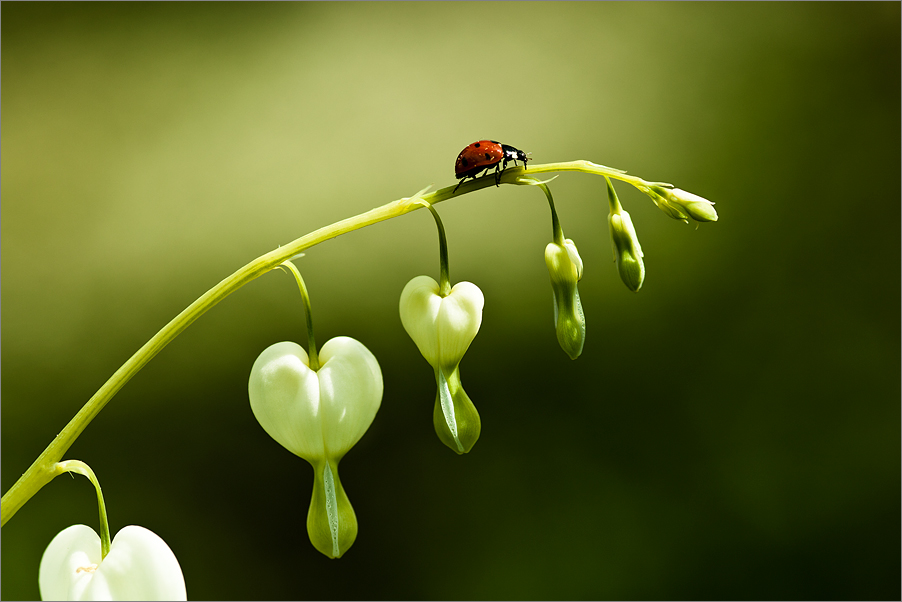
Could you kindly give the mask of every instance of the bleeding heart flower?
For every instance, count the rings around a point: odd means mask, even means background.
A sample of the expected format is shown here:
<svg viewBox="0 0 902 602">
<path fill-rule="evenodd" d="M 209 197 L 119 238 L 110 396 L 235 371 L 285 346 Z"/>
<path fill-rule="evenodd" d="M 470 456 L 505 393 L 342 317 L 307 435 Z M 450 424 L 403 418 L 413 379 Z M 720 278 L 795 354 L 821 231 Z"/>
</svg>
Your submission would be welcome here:
<svg viewBox="0 0 902 602">
<path fill-rule="evenodd" d="M 410 281 L 402 291 L 399 307 L 402 324 L 435 372 L 437 390 L 433 419 L 437 435 L 450 448 L 460 454 L 470 451 L 481 433 L 481 422 L 477 411 L 462 387 L 459 374 L 459 362 L 475 337 L 481 324 L 484 296 L 476 285 L 466 282 L 457 283 L 445 297 L 441 296 L 439 284 L 429 276 L 418 276 Z"/>
<path fill-rule="evenodd" d="M 288 450 L 311 463 L 315 473 L 314 489 L 307 521 L 308 534 L 315 547 L 330 558 L 340 557 L 353 543 L 357 534 L 357 518 L 338 477 L 338 462 L 366 432 L 380 406 L 383 390 L 382 376 L 377 360 L 363 344 L 349 337 L 336 337 L 327 342 L 318 353 L 320 368 L 316 371 L 310 369 L 307 352 L 295 342 L 280 342 L 264 350 L 253 365 L 249 381 L 249 395 L 252 411 L 266 432 Z"/>
<path fill-rule="evenodd" d="M 93 529 L 84 525 L 73 525 L 60 532 L 47 547 L 42 558 L 39 571 L 39 586 L 42 600 L 187 600 L 184 578 L 176 557 L 164 541 L 148 529 L 138 526 L 127 526 L 117 533 L 105 558 L 101 557 L 101 539 Z"/>
</svg>

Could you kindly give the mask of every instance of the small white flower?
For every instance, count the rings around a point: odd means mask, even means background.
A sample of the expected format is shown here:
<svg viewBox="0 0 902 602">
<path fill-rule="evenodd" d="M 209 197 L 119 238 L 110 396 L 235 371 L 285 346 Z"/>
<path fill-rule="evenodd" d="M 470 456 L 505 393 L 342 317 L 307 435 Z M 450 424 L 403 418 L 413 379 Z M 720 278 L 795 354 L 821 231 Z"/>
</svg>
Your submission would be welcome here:
<svg viewBox="0 0 902 602">
<path fill-rule="evenodd" d="M 479 437 L 481 425 L 478 413 L 461 386 L 459 374 L 459 363 L 481 326 L 484 297 L 478 286 L 468 282 L 461 282 L 453 286 L 447 296 L 441 297 L 439 283 L 427 276 L 419 276 L 412 279 L 402 291 L 399 307 L 402 324 L 434 371 L 438 390 L 434 410 L 434 425 L 439 438 L 457 453 L 467 453 Z"/>
<path fill-rule="evenodd" d="M 477 286 L 469 282 L 460 282 L 453 286 L 447 297 L 439 296 L 439 283 L 427 276 L 418 276 L 410 281 L 401 293 L 400 312 L 402 325 L 417 345 L 424 358 L 435 368 L 442 367 L 448 374 L 457 366 L 480 328 L 485 297 Z"/>
<path fill-rule="evenodd" d="M 383 381 L 377 360 L 363 344 L 349 337 L 337 337 L 328 341 L 318 353 L 320 368 L 316 371 L 310 370 L 307 352 L 295 342 L 279 342 L 263 351 L 253 365 L 248 386 L 252 411 L 266 432 L 286 449 L 310 462 L 314 470 L 314 488 L 307 520 L 308 536 L 317 550 L 331 558 L 341 557 L 355 541 L 358 529 L 356 516 L 339 478 L 338 463 L 369 428 L 381 404 Z"/>
<path fill-rule="evenodd" d="M 39 587 L 42 600 L 187 600 L 184 578 L 176 557 L 164 541 L 148 529 L 138 526 L 127 526 L 117 533 L 111 543 L 110 550 L 105 558 L 101 558 L 101 539 L 94 530 L 84 525 L 73 525 L 60 532 L 47 547 L 42 558 L 39 571 Z"/>
<path fill-rule="evenodd" d="M 325 343 L 319 352 L 320 369 L 315 372 L 309 368 L 308 354 L 300 345 L 287 341 L 274 344 L 262 352 L 253 365 L 249 382 L 249 398 L 254 415 L 269 435 L 291 452 L 311 462 L 323 459 L 340 459 L 366 432 L 380 407 L 383 390 L 382 375 L 376 358 L 363 344 L 349 337 L 336 337 Z"/>
</svg>

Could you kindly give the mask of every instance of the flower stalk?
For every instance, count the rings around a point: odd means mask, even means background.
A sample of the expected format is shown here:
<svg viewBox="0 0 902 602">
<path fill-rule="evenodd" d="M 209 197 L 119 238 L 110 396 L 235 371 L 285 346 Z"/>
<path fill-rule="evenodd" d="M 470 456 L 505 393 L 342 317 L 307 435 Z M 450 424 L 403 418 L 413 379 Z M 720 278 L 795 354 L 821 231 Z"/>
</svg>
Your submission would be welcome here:
<svg viewBox="0 0 902 602">
<path fill-rule="evenodd" d="M 644 256 L 629 213 L 622 208 L 610 179 L 606 177 L 610 212 L 608 219 L 614 257 L 621 279 L 631 291 L 638 292 L 644 282 L 645 270 L 643 258 Z"/>
<path fill-rule="evenodd" d="M 0 525 L 4 525 L 38 491 L 58 474 L 56 465 L 88 425 L 125 384 L 173 340 L 201 316 L 238 289 L 313 246 L 347 233 L 421 209 L 420 199 L 430 205 L 496 185 L 494 175 L 477 178 L 459 191 L 450 186 L 428 193 L 422 191 L 413 197 L 400 199 L 316 230 L 272 251 L 258 257 L 225 278 L 202 295 L 164 326 L 129 358 L 98 390 L 83 406 L 0 500 Z M 654 185 L 666 188 L 673 188 L 669 183 L 649 182 L 620 170 L 581 160 L 577 161 L 529 165 L 529 174 L 572 171 L 618 179 L 641 189 Z M 501 183 L 515 184 L 524 173 L 522 166 L 506 169 L 499 179 Z"/>
<path fill-rule="evenodd" d="M 278 267 L 288 270 L 295 278 L 298 285 L 304 307 L 308 339 L 308 352 L 309 366 L 311 370 L 317 371 L 320 366 L 315 340 L 312 318 L 312 312 L 310 298 L 304 281 L 299 271 L 291 260 L 287 260 Z"/>
<path fill-rule="evenodd" d="M 553 294 L 554 321 L 558 342 L 564 352 L 572 359 L 577 359 L 581 354 L 585 342 L 586 330 L 585 318 L 578 290 L 578 284 L 583 274 L 583 264 L 574 242 L 565 238 L 556 212 L 552 195 L 547 183 L 529 178 L 520 178 L 520 183 L 536 185 L 542 189 L 549 203 L 552 221 L 553 240 L 545 247 L 545 260 L 550 276 Z"/>
<path fill-rule="evenodd" d="M 443 297 L 447 297 L 451 290 L 449 271 L 449 265 L 447 241 L 444 227 L 441 219 L 434 207 L 430 204 L 425 204 L 433 216 L 438 230 L 440 254 L 440 282 L 439 280 L 440 289 L 439 294 Z"/>
<path fill-rule="evenodd" d="M 86 463 L 76 460 L 67 460 L 56 464 L 56 469 L 60 475 L 65 472 L 81 474 L 90 480 L 95 487 L 98 501 L 101 548 L 101 559 L 105 558 L 110 551 L 111 541 L 106 510 L 101 488 L 99 482 L 91 468 Z"/>
</svg>

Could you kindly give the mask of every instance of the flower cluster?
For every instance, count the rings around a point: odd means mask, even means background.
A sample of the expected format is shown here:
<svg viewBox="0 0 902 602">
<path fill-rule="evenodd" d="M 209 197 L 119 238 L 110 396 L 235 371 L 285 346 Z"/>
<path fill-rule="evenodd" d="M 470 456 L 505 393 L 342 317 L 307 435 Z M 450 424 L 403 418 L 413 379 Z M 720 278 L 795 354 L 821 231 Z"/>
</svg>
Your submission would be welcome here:
<svg viewBox="0 0 902 602">
<path fill-rule="evenodd" d="M 248 385 L 252 410 L 265 431 L 289 450 L 314 466 L 314 488 L 307 523 L 309 537 L 319 551 L 332 558 L 340 557 L 353 543 L 357 533 L 357 520 L 338 477 L 338 462 L 364 434 L 381 405 L 382 377 L 376 358 L 360 342 L 344 336 L 330 340 L 317 355 L 306 288 L 296 268 L 288 261 L 285 266 L 295 274 L 304 300 L 308 324 L 309 354 L 294 342 L 277 343 L 264 351 L 254 364 Z M 436 384 L 432 423 L 439 440 L 459 455 L 470 452 L 481 434 L 481 421 L 478 411 L 461 384 L 460 363 L 481 327 L 485 296 L 475 284 L 462 281 L 452 286 L 449 275 L 448 247 L 444 227 L 435 207 L 421 199 L 425 190 L 404 202 L 426 207 L 433 215 L 439 235 L 440 281 L 425 275 L 412 278 L 400 293 L 399 312 L 402 325 L 432 369 Z M 560 347 L 572 360 L 580 357 L 585 343 L 586 323 L 577 285 L 585 273 L 583 261 L 573 240 L 564 236 L 547 183 L 521 176 L 515 183 L 538 186 L 545 193 L 551 210 L 553 239 L 545 248 L 545 260 L 552 286 L 555 330 Z M 606 178 L 610 211 L 608 219 L 612 248 L 620 277 L 630 290 L 637 292 L 644 282 L 645 272 L 642 250 L 629 213 L 623 209 L 610 180 Z M 710 202 L 684 191 L 652 185 L 642 188 L 671 217 L 714 221 L 717 217 Z"/>
<path fill-rule="evenodd" d="M 383 384 L 381 369 L 374 355 L 360 342 L 347 336 L 334 337 L 318 349 L 314 339 L 310 301 L 303 278 L 290 260 L 280 265 L 295 276 L 306 312 L 308 348 L 291 341 L 276 342 L 261 353 L 252 366 L 248 382 L 248 394 L 252 412 L 264 430 L 283 447 L 310 463 L 314 471 L 313 491 L 307 517 L 307 532 L 314 547 L 329 558 L 340 558 L 353 545 L 358 533 L 358 520 L 339 477 L 339 463 L 367 431 L 382 404 Z M 101 491 L 93 472 L 84 463 L 72 460 L 55 464 L 54 470 L 80 473 L 88 477 L 96 486 L 101 520 L 101 536 L 85 525 L 74 525 L 62 531 L 48 544 L 38 573 L 42 599 L 186 600 L 185 582 L 174 554 L 162 539 L 144 527 L 126 526 L 110 541 Z M 401 323 L 434 373 L 436 387 L 432 424 L 440 441 L 459 455 L 470 452 L 481 434 L 481 417 L 461 384 L 460 363 L 480 329 L 485 299 L 480 289 L 470 281 L 450 285 L 447 239 L 441 219 L 432 204 L 421 199 L 426 189 L 403 201 L 400 206 L 422 205 L 432 213 L 439 233 L 440 281 L 425 275 L 412 278 L 402 290 L 398 304 Z M 538 186 L 546 195 L 552 216 L 552 241 L 546 245 L 544 255 L 551 282 L 555 331 L 560 348 L 573 360 L 584 351 L 586 323 L 578 288 L 585 267 L 573 239 L 565 238 L 547 182 L 517 175 L 514 184 Z M 645 280 L 644 255 L 630 215 L 621 205 L 610 179 L 606 174 L 609 210 L 608 223 L 614 259 L 620 278 L 631 291 L 639 292 Z M 668 184 L 634 182 L 665 213 L 676 220 L 716 221 L 718 217 L 712 202 Z M 624 177 L 622 172 L 588 164 L 615 172 L 613 177 Z"/>
</svg>

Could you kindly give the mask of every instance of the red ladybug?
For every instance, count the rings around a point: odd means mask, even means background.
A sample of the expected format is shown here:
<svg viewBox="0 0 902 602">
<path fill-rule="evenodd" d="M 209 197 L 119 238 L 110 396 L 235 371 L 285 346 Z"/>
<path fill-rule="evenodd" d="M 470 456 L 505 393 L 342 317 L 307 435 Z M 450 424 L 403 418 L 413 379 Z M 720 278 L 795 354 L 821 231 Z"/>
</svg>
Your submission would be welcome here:
<svg viewBox="0 0 902 602">
<path fill-rule="evenodd" d="M 509 161 L 513 161 L 516 166 L 518 160 L 522 161 L 525 169 L 528 158 L 524 152 L 511 146 L 491 140 L 482 140 L 469 145 L 461 151 L 457 158 L 455 166 L 455 177 L 461 180 L 455 188 L 454 192 L 468 178 L 475 178 L 482 171 L 495 167 L 496 186 L 500 184 L 500 178 Z"/>
</svg>

